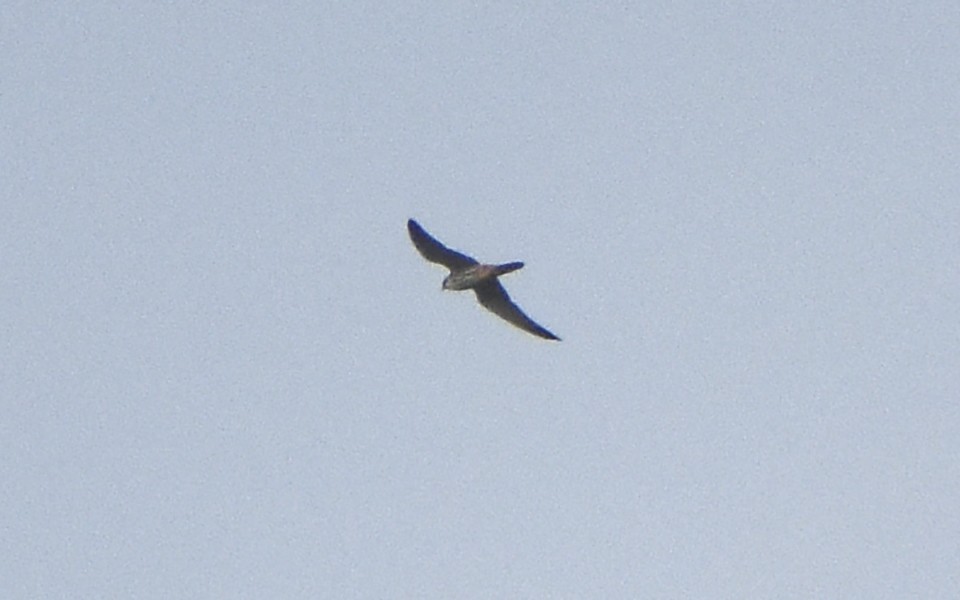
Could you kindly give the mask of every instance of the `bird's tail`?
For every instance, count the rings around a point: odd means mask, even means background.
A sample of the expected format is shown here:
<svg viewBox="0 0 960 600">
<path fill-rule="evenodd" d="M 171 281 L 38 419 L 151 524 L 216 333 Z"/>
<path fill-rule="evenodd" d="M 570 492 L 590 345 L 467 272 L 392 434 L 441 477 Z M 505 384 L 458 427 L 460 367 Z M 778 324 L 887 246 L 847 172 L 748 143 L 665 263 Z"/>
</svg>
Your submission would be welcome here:
<svg viewBox="0 0 960 600">
<path fill-rule="evenodd" d="M 524 262 L 510 262 L 512 263 L 507 263 L 496 266 L 496 276 L 502 275 L 518 270 L 524 266 Z"/>
</svg>

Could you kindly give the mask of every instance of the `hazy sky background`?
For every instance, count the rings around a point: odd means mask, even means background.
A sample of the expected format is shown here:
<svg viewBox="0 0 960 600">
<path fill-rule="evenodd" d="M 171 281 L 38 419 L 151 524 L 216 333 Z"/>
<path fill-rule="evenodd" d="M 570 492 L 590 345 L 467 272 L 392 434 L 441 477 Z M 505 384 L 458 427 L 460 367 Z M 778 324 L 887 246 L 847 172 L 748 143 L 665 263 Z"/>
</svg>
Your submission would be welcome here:
<svg viewBox="0 0 960 600">
<path fill-rule="evenodd" d="M 13 598 L 957 598 L 960 580 L 960 10 L 958 3 L 600 3 L 571 5 L 436 2 L 136 3 L 12 1 L 0 7 L 0 551 L 0 597 Z M 519 305 L 565 341 L 551 344 L 515 329 L 481 309 L 469 293 L 440 292 L 443 270 L 422 260 L 406 237 L 409 216 L 451 246 L 489 261 L 526 261 L 504 281 Z"/>
</svg>

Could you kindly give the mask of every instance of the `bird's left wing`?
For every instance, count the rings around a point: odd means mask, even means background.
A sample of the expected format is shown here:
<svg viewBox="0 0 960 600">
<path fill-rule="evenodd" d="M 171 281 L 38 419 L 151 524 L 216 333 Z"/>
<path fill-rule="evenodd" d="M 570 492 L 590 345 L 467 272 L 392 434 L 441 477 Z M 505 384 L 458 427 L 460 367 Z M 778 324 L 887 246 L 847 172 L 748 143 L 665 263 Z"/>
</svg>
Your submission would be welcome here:
<svg viewBox="0 0 960 600">
<path fill-rule="evenodd" d="M 409 219 L 407 224 L 410 238 L 421 255 L 429 261 L 441 264 L 452 270 L 460 269 L 477 264 L 476 260 L 468 256 L 448 248 L 429 234 L 413 219 Z"/>
</svg>

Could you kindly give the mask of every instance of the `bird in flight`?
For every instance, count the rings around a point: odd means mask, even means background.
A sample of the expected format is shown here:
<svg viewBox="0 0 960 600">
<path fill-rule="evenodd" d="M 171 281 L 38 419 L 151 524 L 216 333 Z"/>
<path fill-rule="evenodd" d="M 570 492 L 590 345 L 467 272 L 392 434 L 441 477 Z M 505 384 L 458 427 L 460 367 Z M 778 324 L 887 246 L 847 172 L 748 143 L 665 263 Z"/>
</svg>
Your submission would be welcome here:
<svg viewBox="0 0 960 600">
<path fill-rule="evenodd" d="M 524 267 L 524 262 L 513 262 L 497 265 L 480 263 L 475 259 L 447 247 L 429 234 L 414 219 L 409 219 L 407 225 L 410 238 L 421 255 L 429 261 L 443 265 L 450 270 L 450 274 L 443 280 L 442 289 L 459 291 L 473 289 L 480 304 L 495 314 L 523 330 L 548 340 L 561 340 L 556 335 L 539 325 L 527 316 L 511 299 L 497 277 Z"/>
</svg>

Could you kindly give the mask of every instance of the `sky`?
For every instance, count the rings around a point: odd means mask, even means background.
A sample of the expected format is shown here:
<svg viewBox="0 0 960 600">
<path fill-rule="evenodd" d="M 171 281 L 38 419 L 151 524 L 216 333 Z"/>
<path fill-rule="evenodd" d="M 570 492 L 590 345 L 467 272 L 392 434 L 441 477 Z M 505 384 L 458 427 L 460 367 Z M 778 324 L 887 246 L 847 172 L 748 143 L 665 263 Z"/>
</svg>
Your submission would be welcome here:
<svg viewBox="0 0 960 600">
<path fill-rule="evenodd" d="M 0 551 L 0 596 L 10 598 L 957 598 L 960 575 L 960 9 L 955 2 L 800 3 L 588 2 L 578 4 L 435 2 L 132 3 L 12 1 L 0 6 Z M 420 258 L 406 235 L 411 216 L 446 244 L 487 262 L 525 261 L 502 281 L 520 306 L 564 341 L 546 342 L 512 327 L 480 307 L 471 293 L 440 291 L 445 270 Z"/>
</svg>

